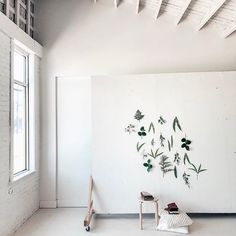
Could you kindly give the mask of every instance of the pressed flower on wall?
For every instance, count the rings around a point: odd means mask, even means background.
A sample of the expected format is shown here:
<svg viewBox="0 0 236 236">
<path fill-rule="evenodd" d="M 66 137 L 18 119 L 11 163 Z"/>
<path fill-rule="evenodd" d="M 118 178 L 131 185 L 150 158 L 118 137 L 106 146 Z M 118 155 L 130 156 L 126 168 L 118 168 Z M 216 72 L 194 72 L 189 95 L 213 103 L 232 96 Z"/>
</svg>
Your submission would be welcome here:
<svg viewBox="0 0 236 236">
<path fill-rule="evenodd" d="M 135 114 L 134 118 L 139 121 L 142 120 L 144 116 L 140 110 L 137 110 Z"/>
</svg>

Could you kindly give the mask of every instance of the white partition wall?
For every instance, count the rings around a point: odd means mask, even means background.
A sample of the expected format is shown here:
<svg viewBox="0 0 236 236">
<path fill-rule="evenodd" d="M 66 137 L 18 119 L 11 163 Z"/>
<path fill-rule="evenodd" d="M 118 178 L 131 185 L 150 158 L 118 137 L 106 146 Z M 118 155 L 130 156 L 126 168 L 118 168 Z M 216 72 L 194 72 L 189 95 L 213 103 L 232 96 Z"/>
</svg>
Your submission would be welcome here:
<svg viewBox="0 0 236 236">
<path fill-rule="evenodd" d="M 115 76 L 107 76 L 93 77 L 92 82 L 93 136 L 93 158 L 92 167 L 95 186 L 95 208 L 98 213 L 138 213 L 137 197 L 141 191 L 146 190 L 160 197 L 161 205 L 174 201 L 184 210 L 188 212 L 201 212 L 205 213 L 216 212 L 221 213 L 236 212 L 236 121 L 236 72 L 219 73 L 199 73 Z M 154 153 L 158 147 L 168 158 L 171 165 L 170 169 L 177 168 L 178 174 L 173 171 L 165 172 L 164 177 L 160 167 L 161 155 L 155 158 L 151 157 L 152 142 L 153 137 L 155 143 L 153 147 Z M 182 138 L 191 140 L 189 151 L 182 147 L 183 142 Z M 148 172 L 144 164 L 151 158 L 152 169 Z M 160 133 L 165 137 L 165 147 L 161 147 L 160 140 Z M 141 110 L 140 121 L 134 118 L 136 111 Z M 126 132 L 129 124 L 135 125 L 134 131 Z M 176 162 L 175 155 L 178 151 L 180 158 L 180 164 Z M 142 126 L 143 126 L 147 135 L 142 137 Z M 191 163 L 195 166 L 199 172 L 197 176 Z M 160 116 L 164 117 L 165 123 L 159 122 Z M 155 127 L 155 131 L 150 127 L 151 121 Z M 189 160 L 183 156 L 187 153 Z M 146 144 L 140 148 L 141 143 Z M 185 181 L 187 176 L 189 184 Z M 176 116 L 178 122 L 174 122 Z"/>
<path fill-rule="evenodd" d="M 91 82 L 89 77 L 58 77 L 57 80 L 57 207 L 83 207 L 87 205 L 87 199 L 88 183 L 90 174 L 91 146 Z"/>
</svg>

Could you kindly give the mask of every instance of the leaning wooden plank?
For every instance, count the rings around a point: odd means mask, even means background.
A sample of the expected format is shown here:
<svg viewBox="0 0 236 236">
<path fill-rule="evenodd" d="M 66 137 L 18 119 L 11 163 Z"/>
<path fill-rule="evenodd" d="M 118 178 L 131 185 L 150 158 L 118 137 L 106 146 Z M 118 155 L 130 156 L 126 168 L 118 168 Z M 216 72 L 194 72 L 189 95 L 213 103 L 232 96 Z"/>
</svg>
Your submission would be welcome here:
<svg viewBox="0 0 236 236">
<path fill-rule="evenodd" d="M 93 201 L 92 201 L 89 208 L 89 211 L 88 211 L 86 216 L 84 220 L 84 225 L 85 227 L 90 225 L 91 220 L 93 213 L 94 212 L 92 207 L 93 205 Z"/>
<path fill-rule="evenodd" d="M 160 13 L 160 11 L 163 0 L 159 0 L 157 4 L 156 14 L 155 19 L 157 19 Z"/>
<path fill-rule="evenodd" d="M 93 213 L 94 215 L 93 204 L 92 196 L 93 186 L 93 180 L 91 175 L 90 177 L 89 186 L 89 190 L 88 205 L 88 210 L 84 220 L 84 226 L 86 227 L 86 231 L 90 231 L 90 225 L 92 217 Z"/>
<path fill-rule="evenodd" d="M 185 2 L 181 10 L 179 15 L 178 16 L 176 21 L 176 25 L 178 25 L 185 13 L 189 6 L 192 1 L 193 0 L 185 0 Z"/>
<path fill-rule="evenodd" d="M 233 33 L 236 31 L 236 22 L 231 26 L 229 27 L 224 30 L 222 36 L 224 37 L 222 38 L 227 38 L 228 37 Z"/>
<path fill-rule="evenodd" d="M 214 15 L 222 6 L 227 0 L 220 0 L 216 3 L 209 9 L 201 20 L 198 26 L 197 25 L 197 30 L 200 30 Z"/>
</svg>

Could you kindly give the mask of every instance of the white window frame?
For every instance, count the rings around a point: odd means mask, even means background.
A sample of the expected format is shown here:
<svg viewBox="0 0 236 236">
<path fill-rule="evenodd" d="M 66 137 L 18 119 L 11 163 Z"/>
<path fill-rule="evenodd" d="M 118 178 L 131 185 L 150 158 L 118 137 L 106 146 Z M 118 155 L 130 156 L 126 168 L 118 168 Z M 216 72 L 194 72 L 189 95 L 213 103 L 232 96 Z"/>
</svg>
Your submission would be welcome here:
<svg viewBox="0 0 236 236">
<path fill-rule="evenodd" d="M 34 98 L 34 62 L 34 56 L 28 51 L 24 48 L 17 44 L 13 39 L 11 42 L 11 92 L 10 127 L 11 132 L 10 159 L 10 184 L 21 179 L 24 177 L 29 175 L 35 172 L 35 110 L 34 105 L 35 101 Z M 26 87 L 26 92 L 26 121 L 26 169 L 15 174 L 14 173 L 14 118 L 14 84 L 18 84 Z M 14 51 L 21 54 L 26 57 L 26 82 L 22 83 L 18 81 L 15 81 L 14 76 Z"/>
</svg>

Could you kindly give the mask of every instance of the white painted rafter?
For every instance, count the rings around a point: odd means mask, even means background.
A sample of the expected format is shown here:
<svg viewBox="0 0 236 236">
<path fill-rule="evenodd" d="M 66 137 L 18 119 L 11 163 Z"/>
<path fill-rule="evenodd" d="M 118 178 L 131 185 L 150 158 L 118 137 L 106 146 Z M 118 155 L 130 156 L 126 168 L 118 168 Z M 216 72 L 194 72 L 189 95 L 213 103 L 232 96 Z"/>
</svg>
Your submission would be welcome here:
<svg viewBox="0 0 236 236">
<path fill-rule="evenodd" d="M 136 0 L 136 13 L 138 14 L 139 13 L 140 1 L 141 0 Z"/>
<path fill-rule="evenodd" d="M 6 3 L 6 10 L 5 8 L 6 14 L 6 16 L 9 17 L 9 11 L 10 5 L 9 1 L 11 0 L 6 0 L 5 5 Z"/>
<path fill-rule="evenodd" d="M 236 22 L 231 26 L 229 27 L 224 30 L 222 36 L 224 37 L 222 38 L 227 38 L 228 37 L 233 33 L 236 31 Z"/>
<path fill-rule="evenodd" d="M 114 7 L 117 8 L 118 8 L 119 2 L 119 0 L 114 0 Z"/>
<path fill-rule="evenodd" d="M 220 0 L 209 9 L 201 20 L 198 26 L 197 25 L 197 30 L 200 30 L 214 15 L 222 6 L 227 0 Z"/>
<path fill-rule="evenodd" d="M 179 15 L 178 16 L 176 20 L 176 25 L 178 25 L 185 13 L 189 6 L 192 1 L 193 0 L 185 0 L 185 2 L 181 10 Z"/>
<path fill-rule="evenodd" d="M 157 6 L 155 18 L 157 19 L 159 15 L 161 7 L 163 0 L 159 0 L 157 4 Z"/>
</svg>

